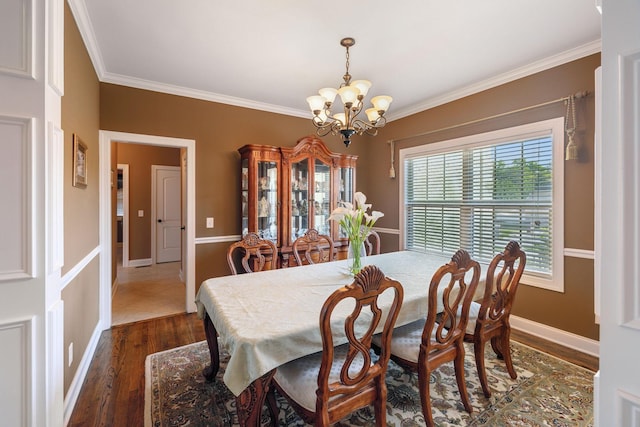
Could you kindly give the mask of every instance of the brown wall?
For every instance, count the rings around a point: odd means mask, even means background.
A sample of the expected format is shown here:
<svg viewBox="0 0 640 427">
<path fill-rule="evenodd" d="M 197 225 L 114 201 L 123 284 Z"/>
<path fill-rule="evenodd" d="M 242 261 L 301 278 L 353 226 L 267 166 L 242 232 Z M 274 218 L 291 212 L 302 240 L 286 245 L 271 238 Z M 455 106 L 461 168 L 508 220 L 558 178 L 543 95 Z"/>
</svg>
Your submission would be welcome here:
<svg viewBox="0 0 640 427">
<path fill-rule="evenodd" d="M 151 165 L 180 166 L 180 148 L 156 147 L 147 145 L 123 143 L 116 143 L 117 164 L 129 164 L 129 260 L 151 259 L 152 255 L 151 250 L 151 234 L 152 170 Z M 139 209 L 145 212 L 143 217 L 138 216 Z"/>
<path fill-rule="evenodd" d="M 63 274 L 67 273 L 95 249 L 99 244 L 98 134 L 99 124 L 99 85 L 98 80 L 68 5 L 65 4 L 65 31 L 64 38 L 65 60 L 65 92 L 62 98 L 61 113 L 65 144 L 64 153 L 64 265 L 62 269 Z M 64 390 L 66 394 L 98 321 L 99 261 L 96 256 L 63 290 L 61 295 L 64 302 L 64 346 L 65 362 L 67 355 L 66 351 L 70 343 L 74 343 L 74 360 L 71 366 L 64 364 Z M 87 187 L 83 189 L 72 186 L 72 136 L 75 132 L 88 147 L 87 154 Z"/>
<path fill-rule="evenodd" d="M 565 116 L 566 108 L 563 102 L 532 110 L 453 129 L 417 136 L 424 133 L 500 114 L 557 99 L 582 91 L 589 91 L 589 96 L 576 102 L 576 115 L 577 123 L 576 140 L 580 148 L 580 160 L 565 162 L 565 223 L 565 248 L 593 250 L 594 220 L 594 164 L 593 160 L 594 110 L 594 71 L 600 64 L 600 55 L 596 54 L 417 114 L 389 123 L 377 136 L 362 143 L 356 141 L 351 145 L 360 156 L 358 171 L 358 185 L 366 194 L 376 209 L 384 212 L 385 216 L 376 225 L 380 227 L 399 229 L 399 180 L 388 178 L 390 159 L 388 140 L 396 140 L 395 167 L 399 172 L 398 150 L 405 148 L 552 118 Z M 565 257 L 564 294 L 527 286 L 521 286 L 514 308 L 515 315 L 593 339 L 598 339 L 599 331 L 594 319 L 593 260 Z M 399 237 L 387 234 L 383 236 L 383 249 L 387 251 L 398 249 Z"/>
</svg>

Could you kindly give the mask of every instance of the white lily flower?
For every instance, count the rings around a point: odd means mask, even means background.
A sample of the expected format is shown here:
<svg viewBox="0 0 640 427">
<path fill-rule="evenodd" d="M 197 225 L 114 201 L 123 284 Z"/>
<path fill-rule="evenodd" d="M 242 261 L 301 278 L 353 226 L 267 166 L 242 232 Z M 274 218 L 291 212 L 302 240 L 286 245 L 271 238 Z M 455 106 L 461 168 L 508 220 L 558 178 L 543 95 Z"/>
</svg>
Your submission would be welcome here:
<svg viewBox="0 0 640 427">
<path fill-rule="evenodd" d="M 345 207 L 339 207 L 335 209 L 334 209 L 329 218 L 329 220 L 341 221 L 344 217 L 344 216 L 352 214 L 350 213 L 353 211 Z"/>
<path fill-rule="evenodd" d="M 360 247 L 371 230 L 375 222 L 385 215 L 379 211 L 372 211 L 370 215 L 366 212 L 373 206 L 366 203 L 366 196 L 361 192 L 355 192 L 353 203 L 349 202 L 340 202 L 340 206 L 333 210 L 328 220 L 338 221 L 349 239 L 351 245 L 355 247 Z"/>
</svg>

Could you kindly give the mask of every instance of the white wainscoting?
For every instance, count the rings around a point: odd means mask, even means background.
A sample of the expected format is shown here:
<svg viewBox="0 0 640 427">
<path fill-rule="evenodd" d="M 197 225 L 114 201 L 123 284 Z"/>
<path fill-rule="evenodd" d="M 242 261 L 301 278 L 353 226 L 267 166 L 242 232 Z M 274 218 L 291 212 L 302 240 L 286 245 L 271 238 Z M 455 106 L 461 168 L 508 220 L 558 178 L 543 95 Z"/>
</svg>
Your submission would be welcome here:
<svg viewBox="0 0 640 427">
<path fill-rule="evenodd" d="M 36 365 L 33 360 L 34 356 L 33 351 L 34 322 L 33 318 L 28 318 L 0 324 L 0 341 L 2 345 L 2 351 L 0 351 L 0 378 L 2 378 L 2 390 L 11 390 L 11 393 L 4 393 L 0 406 L 2 425 L 13 426 L 29 426 L 33 424 L 34 402 L 34 384 L 35 374 L 33 370 Z"/>
<path fill-rule="evenodd" d="M 12 226 L 3 228 L 4 234 L 0 240 L 0 282 L 4 281 L 29 278 L 33 277 L 32 271 L 33 259 L 33 227 L 32 200 L 33 194 L 32 181 L 33 167 L 31 162 L 33 146 L 33 119 L 20 117 L 0 116 L 0 148 L 3 154 L 0 158 L 0 170 L 4 178 L 3 184 L 0 188 L 0 199 L 4 205 L 0 212 L 0 223 L 5 224 L 12 224 Z"/>
<path fill-rule="evenodd" d="M 0 4 L 0 40 L 6 41 L 17 42 L 5 45 L 5 48 L 0 50 L 0 73 L 22 77 L 34 78 L 33 72 L 34 36 L 34 12 L 32 0 L 3 0 Z"/>
</svg>

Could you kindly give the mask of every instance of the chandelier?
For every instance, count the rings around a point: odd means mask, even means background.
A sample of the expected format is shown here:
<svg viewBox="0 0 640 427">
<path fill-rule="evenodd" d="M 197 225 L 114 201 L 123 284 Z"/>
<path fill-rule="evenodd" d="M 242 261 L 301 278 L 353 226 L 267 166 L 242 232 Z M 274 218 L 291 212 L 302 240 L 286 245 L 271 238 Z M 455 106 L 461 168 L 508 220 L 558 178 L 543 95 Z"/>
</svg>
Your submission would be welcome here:
<svg viewBox="0 0 640 427">
<path fill-rule="evenodd" d="M 363 100 L 373 84 L 367 80 L 356 80 L 352 81 L 349 72 L 349 48 L 355 45 L 355 39 L 348 37 L 342 39 L 340 43 L 346 50 L 346 71 L 343 77 L 343 82 L 338 89 L 332 88 L 323 88 L 319 90 L 319 95 L 309 96 L 307 101 L 313 114 L 312 122 L 317 129 L 318 136 L 324 136 L 330 133 L 334 135 L 342 135 L 344 144 L 348 147 L 354 134 L 360 135 L 365 134 L 376 136 L 378 129 L 387 124 L 384 115 L 392 101 L 392 96 L 376 96 L 371 99 L 372 107 L 365 110 L 366 120 L 362 119 L 359 115 L 363 107 Z M 331 108 L 337 95 L 340 95 L 344 112 L 332 113 Z"/>
</svg>

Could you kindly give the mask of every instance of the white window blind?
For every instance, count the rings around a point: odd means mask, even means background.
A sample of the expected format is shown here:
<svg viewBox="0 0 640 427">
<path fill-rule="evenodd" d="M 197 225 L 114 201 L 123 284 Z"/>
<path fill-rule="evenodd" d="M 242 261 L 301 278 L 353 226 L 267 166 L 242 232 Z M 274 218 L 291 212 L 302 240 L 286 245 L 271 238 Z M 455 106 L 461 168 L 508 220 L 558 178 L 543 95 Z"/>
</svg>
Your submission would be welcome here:
<svg viewBox="0 0 640 427">
<path fill-rule="evenodd" d="M 415 149 L 408 155 L 401 155 L 404 192 L 404 249 L 450 255 L 460 248 L 467 249 L 476 260 L 487 263 L 512 240 L 518 241 L 527 254 L 526 273 L 551 283 L 555 273 L 561 272 L 562 254 L 562 239 L 563 227 L 554 222 L 554 209 L 559 200 L 554 200 L 554 185 L 562 185 L 562 180 L 554 180 L 554 166 L 562 163 L 554 160 L 554 131 L 548 127 L 542 131 L 532 132 L 523 129 L 513 128 L 496 140 L 487 140 L 487 134 L 478 135 L 478 142 L 466 137 L 461 144 L 455 141 L 433 144 L 436 148 Z M 553 245 L 559 229 L 561 246 Z M 556 288 L 552 284 L 543 287 Z"/>
</svg>

